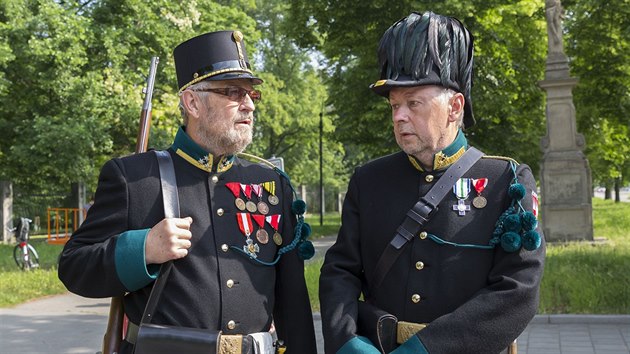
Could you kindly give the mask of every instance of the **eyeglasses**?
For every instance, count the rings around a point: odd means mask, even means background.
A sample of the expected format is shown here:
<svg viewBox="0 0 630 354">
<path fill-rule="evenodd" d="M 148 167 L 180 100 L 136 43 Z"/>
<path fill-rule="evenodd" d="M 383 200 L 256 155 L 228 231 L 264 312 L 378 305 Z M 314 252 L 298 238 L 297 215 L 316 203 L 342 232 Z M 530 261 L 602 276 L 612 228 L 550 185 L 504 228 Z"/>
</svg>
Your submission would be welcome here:
<svg viewBox="0 0 630 354">
<path fill-rule="evenodd" d="M 199 89 L 195 89 L 192 91 L 201 92 L 211 92 L 223 95 L 228 97 L 228 99 L 235 102 L 242 103 L 246 95 L 250 95 L 249 96 L 253 102 L 258 102 L 261 98 L 261 92 L 258 90 L 247 90 L 241 87 L 228 87 L 224 88 L 213 88 Z"/>
</svg>

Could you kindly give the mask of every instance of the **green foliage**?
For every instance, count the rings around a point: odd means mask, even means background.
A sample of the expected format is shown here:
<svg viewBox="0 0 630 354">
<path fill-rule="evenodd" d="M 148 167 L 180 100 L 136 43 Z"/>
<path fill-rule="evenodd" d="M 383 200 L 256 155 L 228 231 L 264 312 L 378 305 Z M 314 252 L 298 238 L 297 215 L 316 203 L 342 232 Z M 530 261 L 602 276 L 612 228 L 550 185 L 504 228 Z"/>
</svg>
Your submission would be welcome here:
<svg viewBox="0 0 630 354">
<path fill-rule="evenodd" d="M 630 2 L 622 0 L 603 2 L 594 0 L 562 1 L 566 12 L 564 25 L 566 29 L 565 46 L 567 54 L 571 59 L 571 71 L 573 76 L 579 78 L 579 83 L 573 92 L 579 131 L 584 134 L 586 141 L 586 151 L 593 173 L 593 178 L 596 183 L 606 184 L 613 179 L 623 179 L 622 186 L 630 179 Z"/>
<path fill-rule="evenodd" d="M 476 38 L 476 60 L 473 93 L 475 115 L 479 123 L 468 134 L 472 142 L 491 154 L 509 155 L 538 168 L 539 148 L 533 148 L 544 134 L 543 94 L 536 84 L 536 80 L 542 79 L 545 49 L 542 39 L 546 35 L 541 1 L 525 0 L 507 3 L 500 1 L 443 2 L 388 1 L 373 0 L 358 6 L 348 2 L 315 2 L 305 1 L 293 1 L 290 14 L 293 26 L 289 32 L 304 46 L 317 48 L 325 54 L 330 95 L 329 104 L 334 107 L 336 135 L 346 148 L 348 162 L 352 165 L 398 149 L 393 138 L 389 108 L 383 99 L 369 91 L 368 85 L 378 79 L 376 51 L 381 35 L 391 24 L 415 10 L 420 11 L 428 10 L 456 17 L 463 21 Z"/>
</svg>

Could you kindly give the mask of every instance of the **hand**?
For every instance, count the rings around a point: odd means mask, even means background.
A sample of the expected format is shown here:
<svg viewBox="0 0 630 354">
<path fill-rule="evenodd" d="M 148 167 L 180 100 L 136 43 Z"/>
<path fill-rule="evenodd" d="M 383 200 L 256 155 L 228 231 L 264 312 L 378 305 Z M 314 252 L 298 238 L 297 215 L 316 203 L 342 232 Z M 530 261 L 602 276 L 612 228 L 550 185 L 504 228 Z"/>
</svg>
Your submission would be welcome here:
<svg viewBox="0 0 630 354">
<path fill-rule="evenodd" d="M 183 258 L 188 255 L 188 250 L 191 246 L 191 239 L 192 235 L 190 231 L 190 226 L 192 223 L 192 217 L 184 218 L 166 218 L 162 220 L 151 229 L 147 236 L 145 244 L 145 258 L 146 264 L 161 264 L 171 260 Z"/>
</svg>

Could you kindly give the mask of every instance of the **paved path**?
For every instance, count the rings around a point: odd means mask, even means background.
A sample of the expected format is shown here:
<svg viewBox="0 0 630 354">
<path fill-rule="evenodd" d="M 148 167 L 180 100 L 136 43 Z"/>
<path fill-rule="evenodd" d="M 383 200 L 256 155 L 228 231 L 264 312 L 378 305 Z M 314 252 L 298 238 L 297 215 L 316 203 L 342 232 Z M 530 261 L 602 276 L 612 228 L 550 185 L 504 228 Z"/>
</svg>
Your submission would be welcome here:
<svg viewBox="0 0 630 354">
<path fill-rule="evenodd" d="M 0 309 L 0 354 L 76 354 L 80 353 L 93 354 L 100 350 L 109 308 L 109 299 L 89 299 L 69 294 L 49 297 L 9 308 Z M 630 354 L 630 315 L 615 316 L 575 315 L 537 315 L 519 338 L 519 354 Z M 321 335 L 321 323 L 319 313 L 314 314 L 319 353 L 323 353 L 323 341 Z M 332 238 L 324 238 L 317 241 L 315 245 L 319 258 L 332 241 Z"/>
</svg>

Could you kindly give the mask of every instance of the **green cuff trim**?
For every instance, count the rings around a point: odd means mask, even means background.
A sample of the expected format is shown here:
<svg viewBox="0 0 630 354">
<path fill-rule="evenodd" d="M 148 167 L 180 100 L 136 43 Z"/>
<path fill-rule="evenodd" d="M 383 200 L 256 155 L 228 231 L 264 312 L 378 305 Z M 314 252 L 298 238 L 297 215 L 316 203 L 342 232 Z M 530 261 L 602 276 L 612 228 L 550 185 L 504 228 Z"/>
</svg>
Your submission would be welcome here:
<svg viewBox="0 0 630 354">
<path fill-rule="evenodd" d="M 359 353 L 364 354 L 380 354 L 380 352 L 367 337 L 358 336 L 353 338 L 347 342 L 338 350 L 336 354 L 355 354 Z"/>
<path fill-rule="evenodd" d="M 390 353 L 392 354 L 429 354 L 427 350 L 418 337 L 414 335 L 399 347 Z"/>
<path fill-rule="evenodd" d="M 159 272 L 159 265 L 146 265 L 145 256 L 145 244 L 146 238 L 150 229 L 144 229 L 142 230 L 133 230 L 124 232 L 119 235 L 116 243 L 115 256 L 115 265 L 117 274 L 121 282 L 127 290 L 134 291 L 144 287 L 156 279 Z"/>
</svg>

